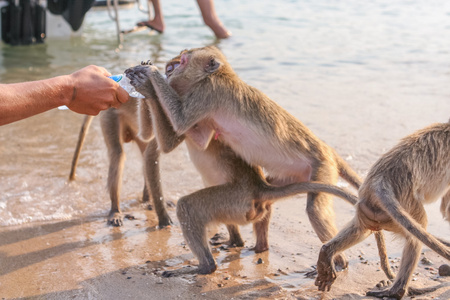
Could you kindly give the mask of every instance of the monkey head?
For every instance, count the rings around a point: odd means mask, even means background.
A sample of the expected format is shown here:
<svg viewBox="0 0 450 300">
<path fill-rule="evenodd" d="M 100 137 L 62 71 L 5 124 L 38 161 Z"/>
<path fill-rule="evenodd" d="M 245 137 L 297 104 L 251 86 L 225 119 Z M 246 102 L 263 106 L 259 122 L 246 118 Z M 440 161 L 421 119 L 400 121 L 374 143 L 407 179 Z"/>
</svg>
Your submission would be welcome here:
<svg viewBox="0 0 450 300">
<path fill-rule="evenodd" d="M 196 48 L 188 50 L 183 50 L 179 55 L 175 57 L 166 64 L 166 74 L 168 81 L 168 83 L 178 91 L 189 90 L 193 87 L 207 78 L 217 77 L 229 72 L 231 68 L 227 62 L 225 57 L 221 51 L 215 46 L 208 46 L 201 48 Z"/>
</svg>

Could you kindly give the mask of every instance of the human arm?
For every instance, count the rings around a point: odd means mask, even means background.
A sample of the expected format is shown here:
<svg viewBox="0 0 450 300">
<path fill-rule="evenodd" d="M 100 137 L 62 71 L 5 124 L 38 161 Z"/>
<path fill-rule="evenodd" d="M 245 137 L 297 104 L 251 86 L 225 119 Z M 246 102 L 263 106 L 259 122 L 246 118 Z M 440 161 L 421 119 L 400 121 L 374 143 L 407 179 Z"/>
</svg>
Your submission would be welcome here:
<svg viewBox="0 0 450 300">
<path fill-rule="evenodd" d="M 129 96 L 127 92 L 120 87 L 118 83 L 108 78 L 111 74 L 103 68 L 91 65 L 71 74 L 59 76 L 53 78 L 36 81 L 10 84 L 0 84 L 0 125 L 6 124 L 26 118 L 49 110 L 64 105 L 73 111 L 83 114 L 96 115 L 102 110 L 112 107 L 119 107 L 121 103 L 128 101 Z"/>
</svg>

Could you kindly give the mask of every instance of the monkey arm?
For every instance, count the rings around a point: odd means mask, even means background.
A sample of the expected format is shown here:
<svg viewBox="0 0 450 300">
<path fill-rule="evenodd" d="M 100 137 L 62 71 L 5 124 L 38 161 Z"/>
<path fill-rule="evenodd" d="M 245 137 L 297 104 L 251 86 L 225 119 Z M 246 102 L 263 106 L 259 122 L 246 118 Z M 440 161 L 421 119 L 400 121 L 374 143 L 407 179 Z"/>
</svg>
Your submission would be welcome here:
<svg viewBox="0 0 450 300">
<path fill-rule="evenodd" d="M 153 126 L 156 138 L 160 149 L 165 153 L 169 153 L 179 145 L 184 140 L 185 136 L 183 135 L 177 135 L 173 128 L 173 127 L 168 118 L 164 112 L 159 102 L 160 101 L 142 100 L 149 106 L 151 113 Z"/>
<path fill-rule="evenodd" d="M 159 72 L 155 66 L 148 66 L 147 74 L 149 77 L 163 109 L 170 120 L 175 130 L 179 134 L 183 134 L 203 120 L 207 118 L 208 113 L 212 110 L 209 103 L 200 97 L 192 96 L 184 97 L 180 97 L 176 90 L 170 86 Z"/>
</svg>

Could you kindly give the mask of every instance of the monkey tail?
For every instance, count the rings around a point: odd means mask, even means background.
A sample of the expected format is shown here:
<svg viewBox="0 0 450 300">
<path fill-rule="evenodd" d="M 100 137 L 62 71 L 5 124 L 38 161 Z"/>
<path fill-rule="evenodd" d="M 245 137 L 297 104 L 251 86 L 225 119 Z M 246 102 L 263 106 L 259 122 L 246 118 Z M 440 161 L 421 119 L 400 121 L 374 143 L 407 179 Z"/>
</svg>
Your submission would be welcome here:
<svg viewBox="0 0 450 300">
<path fill-rule="evenodd" d="M 93 116 L 86 115 L 83 121 L 82 125 L 80 129 L 78 141 L 76 147 L 73 158 L 69 177 L 69 181 L 71 181 L 75 179 L 76 168 L 77 166 L 81 150 L 81 149 L 83 145 L 90 126 L 93 119 Z"/>
<path fill-rule="evenodd" d="M 377 195 L 381 202 L 382 206 L 392 219 L 394 221 L 426 245 L 432 249 L 437 253 L 442 256 L 448 260 L 450 260 L 450 249 L 435 237 L 429 233 L 417 222 L 408 214 L 396 199 L 391 187 L 382 187 L 381 189 L 376 191 Z"/>
<path fill-rule="evenodd" d="M 360 177 L 348 164 L 345 160 L 336 153 L 335 155 L 338 166 L 339 175 L 349 183 L 356 189 L 359 189 L 362 183 L 362 179 Z"/>
<path fill-rule="evenodd" d="M 323 192 L 327 193 L 332 194 L 345 200 L 354 206 L 357 202 L 358 198 L 346 190 L 333 185 L 325 184 L 317 182 L 299 182 L 301 183 L 296 183 L 278 187 L 274 186 L 266 185 L 261 194 L 259 198 L 262 201 L 272 201 L 291 196 L 295 195 L 295 194 L 312 192 L 315 193 Z"/>
</svg>

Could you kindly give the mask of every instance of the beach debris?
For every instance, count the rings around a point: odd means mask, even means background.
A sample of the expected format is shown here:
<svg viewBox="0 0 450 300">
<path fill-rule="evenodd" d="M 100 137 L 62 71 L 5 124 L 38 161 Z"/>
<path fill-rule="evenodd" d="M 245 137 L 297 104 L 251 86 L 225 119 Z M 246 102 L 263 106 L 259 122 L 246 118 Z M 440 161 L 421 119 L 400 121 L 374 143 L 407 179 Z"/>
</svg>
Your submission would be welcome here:
<svg viewBox="0 0 450 300">
<path fill-rule="evenodd" d="M 259 258 L 257 262 L 257 264 L 262 264 L 265 262 L 261 259 L 263 258 Z"/>
<path fill-rule="evenodd" d="M 280 269 L 279 269 L 276 271 L 283 275 L 288 275 L 288 273 Z"/>
<path fill-rule="evenodd" d="M 448 264 L 444 264 L 439 267 L 439 275 L 442 276 L 450 276 L 450 266 Z"/>
<path fill-rule="evenodd" d="M 425 265 L 431 265 L 433 264 L 428 258 L 424 257 L 421 259 L 421 263 Z"/>
<path fill-rule="evenodd" d="M 131 220 L 135 220 L 136 219 L 133 215 L 127 214 L 125 216 L 126 219 Z"/>
</svg>

